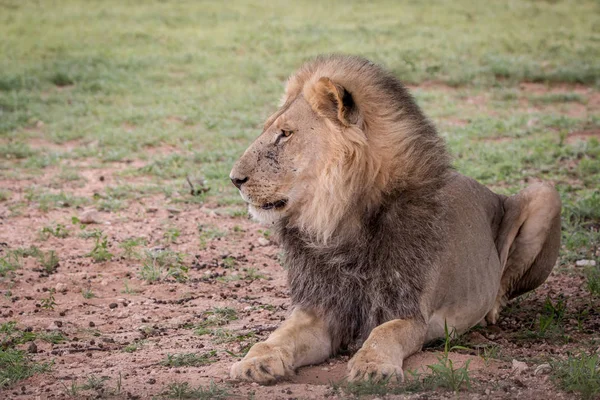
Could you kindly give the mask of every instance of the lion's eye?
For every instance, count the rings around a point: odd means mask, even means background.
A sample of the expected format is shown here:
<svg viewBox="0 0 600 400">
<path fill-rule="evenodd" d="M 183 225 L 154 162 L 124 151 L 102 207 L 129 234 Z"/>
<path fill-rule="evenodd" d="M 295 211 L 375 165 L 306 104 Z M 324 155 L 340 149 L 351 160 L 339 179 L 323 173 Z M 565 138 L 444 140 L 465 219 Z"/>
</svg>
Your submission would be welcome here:
<svg viewBox="0 0 600 400">
<path fill-rule="evenodd" d="M 292 135 L 293 131 L 289 130 L 284 130 L 282 129 L 280 133 L 280 135 L 284 137 L 288 137 Z"/>
</svg>

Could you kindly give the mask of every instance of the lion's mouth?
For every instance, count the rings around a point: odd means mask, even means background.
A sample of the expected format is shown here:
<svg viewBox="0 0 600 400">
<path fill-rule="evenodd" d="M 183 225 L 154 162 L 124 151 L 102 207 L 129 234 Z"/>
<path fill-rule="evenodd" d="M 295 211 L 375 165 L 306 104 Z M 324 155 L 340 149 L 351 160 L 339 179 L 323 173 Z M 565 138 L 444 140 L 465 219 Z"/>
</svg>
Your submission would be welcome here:
<svg viewBox="0 0 600 400">
<path fill-rule="evenodd" d="M 285 207 L 286 203 L 287 205 L 287 201 L 286 199 L 282 199 L 275 202 L 270 202 L 262 205 L 261 208 L 261 209 L 266 210 L 279 209 Z"/>
</svg>

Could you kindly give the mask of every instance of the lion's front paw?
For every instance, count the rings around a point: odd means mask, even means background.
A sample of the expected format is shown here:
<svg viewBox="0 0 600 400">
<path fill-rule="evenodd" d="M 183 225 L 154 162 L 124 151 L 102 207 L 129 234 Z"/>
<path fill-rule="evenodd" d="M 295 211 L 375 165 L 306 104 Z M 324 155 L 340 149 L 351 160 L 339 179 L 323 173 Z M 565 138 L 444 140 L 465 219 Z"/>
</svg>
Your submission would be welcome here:
<svg viewBox="0 0 600 400">
<path fill-rule="evenodd" d="M 373 351 L 361 349 L 350 361 L 348 365 L 348 381 L 367 381 L 378 382 L 382 381 L 397 382 L 402 382 L 404 377 L 401 365 L 397 365 L 393 364 Z"/>
<path fill-rule="evenodd" d="M 274 383 L 277 379 L 292 375 L 294 374 L 294 369 L 290 362 L 290 358 L 285 352 L 280 349 L 272 347 L 264 343 L 257 343 L 250 351 L 244 359 L 234 364 L 231 368 L 230 375 L 232 379 L 258 382 L 262 384 Z"/>
</svg>

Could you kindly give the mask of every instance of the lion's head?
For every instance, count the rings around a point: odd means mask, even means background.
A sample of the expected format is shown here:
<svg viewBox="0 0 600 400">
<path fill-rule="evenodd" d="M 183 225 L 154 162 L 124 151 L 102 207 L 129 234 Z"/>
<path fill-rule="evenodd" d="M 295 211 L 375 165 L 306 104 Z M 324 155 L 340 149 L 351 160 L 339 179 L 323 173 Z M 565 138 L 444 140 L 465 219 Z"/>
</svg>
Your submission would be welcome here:
<svg viewBox="0 0 600 400">
<path fill-rule="evenodd" d="M 260 221 L 270 223 L 285 220 L 286 225 L 298 228 L 317 240 L 326 241 L 344 226 L 346 233 L 360 225 L 362 217 L 380 207 L 386 195 L 423 186 L 440 179 L 448 166 L 448 157 L 443 143 L 402 85 L 391 75 L 376 65 L 362 58 L 347 56 L 324 56 L 307 63 L 289 79 L 280 109 L 267 119 L 262 133 L 250 146 L 232 168 L 230 177 L 249 206 L 250 213 Z"/>
</svg>

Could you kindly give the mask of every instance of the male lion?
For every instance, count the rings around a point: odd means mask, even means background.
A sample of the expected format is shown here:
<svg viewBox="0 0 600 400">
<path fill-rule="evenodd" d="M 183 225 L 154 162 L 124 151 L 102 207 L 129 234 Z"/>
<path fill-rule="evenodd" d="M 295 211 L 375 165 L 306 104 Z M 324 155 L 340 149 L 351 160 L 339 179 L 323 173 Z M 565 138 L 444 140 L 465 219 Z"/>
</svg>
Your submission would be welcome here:
<svg viewBox="0 0 600 400">
<path fill-rule="evenodd" d="M 363 58 L 348 56 L 321 56 L 307 63 L 289 79 L 281 108 L 267 120 L 262 133 L 234 165 L 230 177 L 256 219 L 271 224 L 285 251 L 293 310 L 287 321 L 264 342 L 254 345 L 244 359 L 231 367 L 231 378 L 267 383 L 293 374 L 296 368 L 324 361 L 341 348 L 357 340 L 362 346 L 348 364 L 348 380 L 403 379 L 403 359 L 420 350 L 425 341 L 444 336 L 444 325 L 460 333 L 479 323 L 495 323 L 505 302 L 541 285 L 551 272 L 559 251 L 561 201 L 553 186 L 537 183 L 510 197 L 493 193 L 479 183 L 452 170 L 444 142 L 401 83 L 387 71 Z"/>
</svg>

